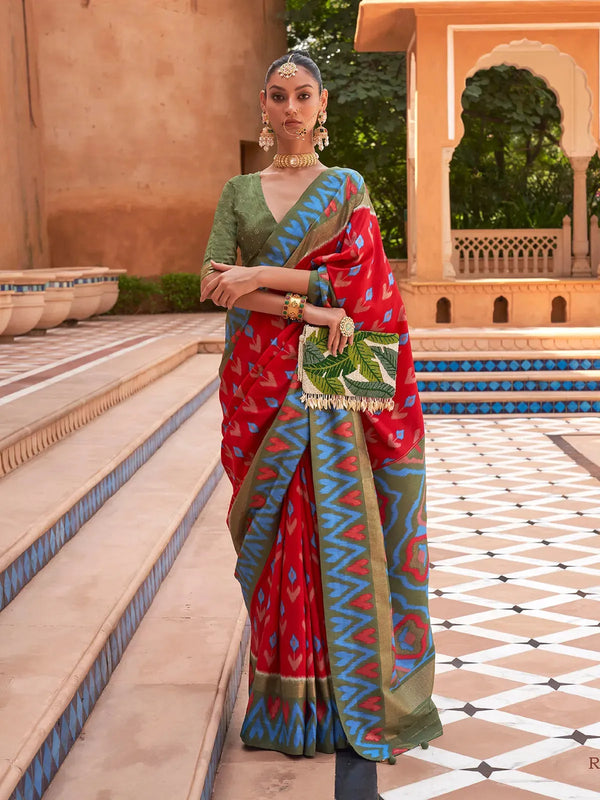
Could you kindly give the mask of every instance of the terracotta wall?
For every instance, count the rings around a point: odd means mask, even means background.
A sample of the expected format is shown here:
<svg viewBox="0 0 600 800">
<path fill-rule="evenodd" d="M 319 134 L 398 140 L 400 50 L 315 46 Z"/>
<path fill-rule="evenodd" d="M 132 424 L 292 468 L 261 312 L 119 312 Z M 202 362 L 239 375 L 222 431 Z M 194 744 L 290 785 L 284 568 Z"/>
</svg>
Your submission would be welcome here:
<svg viewBox="0 0 600 800">
<path fill-rule="evenodd" d="M 31 13 L 31 0 L 1 0 L 0 5 L 0 269 L 19 269 L 48 266 L 48 247 L 44 216 L 44 185 L 42 164 L 41 141 L 43 127 L 37 83 L 35 23 Z"/>
<path fill-rule="evenodd" d="M 125 268 L 137 275 L 154 275 L 174 271 L 198 271 L 216 202 L 224 181 L 241 171 L 241 141 L 255 141 L 259 131 L 258 95 L 268 63 L 286 50 L 281 0 L 99 0 L 35 0 L 45 133 L 44 144 L 49 236 L 53 266 L 95 264 Z"/>
</svg>

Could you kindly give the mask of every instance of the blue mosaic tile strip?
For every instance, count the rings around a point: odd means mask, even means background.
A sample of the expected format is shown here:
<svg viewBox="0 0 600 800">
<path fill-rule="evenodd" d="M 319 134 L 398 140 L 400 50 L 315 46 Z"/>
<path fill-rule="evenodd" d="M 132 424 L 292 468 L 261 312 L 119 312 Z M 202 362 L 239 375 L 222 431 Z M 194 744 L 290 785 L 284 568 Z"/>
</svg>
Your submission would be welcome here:
<svg viewBox="0 0 600 800">
<path fill-rule="evenodd" d="M 433 380 L 427 379 L 418 381 L 419 392 L 475 392 L 490 391 L 494 392 L 527 391 L 547 392 L 566 391 L 600 391 L 600 380 L 577 380 L 561 378 L 554 380 L 543 380 L 527 378 L 522 379 L 512 376 L 503 379 L 496 377 L 474 380 L 462 377 L 452 380 Z"/>
<path fill-rule="evenodd" d="M 215 778 L 237 696 L 242 673 L 245 654 L 250 640 L 250 625 L 249 620 L 244 628 L 235 666 L 227 687 L 223 711 L 214 743 L 200 800 L 210 800 L 213 792 Z"/>
<path fill-rule="evenodd" d="M 600 369 L 600 358 L 562 358 L 558 359 L 546 358 L 528 358 L 524 355 L 523 358 L 509 359 L 443 359 L 437 360 L 429 359 L 425 360 L 417 358 L 415 362 L 415 369 L 417 373 L 432 373 L 441 372 L 450 373 L 509 372 L 556 371 Z"/>
<path fill-rule="evenodd" d="M 215 379 L 165 421 L 152 435 L 90 490 L 8 566 L 0 574 L 0 611 L 8 605 L 28 582 L 33 578 L 103 505 L 107 500 L 113 496 L 158 449 L 218 388 L 219 380 Z"/>
<path fill-rule="evenodd" d="M 423 413 L 430 415 L 464 415 L 523 414 L 527 415 L 536 414 L 569 413 L 600 413 L 600 399 L 592 401 L 570 400 L 524 401 L 516 401 L 504 400 L 471 402 L 467 400 L 460 402 L 423 402 Z"/>
<path fill-rule="evenodd" d="M 219 462 L 192 502 L 187 512 L 150 572 L 134 596 L 65 710 L 55 724 L 8 800 L 41 800 L 42 796 L 79 735 L 96 702 L 121 659 L 126 648 L 178 554 L 200 512 L 210 497 L 223 473 L 223 467 Z"/>
</svg>

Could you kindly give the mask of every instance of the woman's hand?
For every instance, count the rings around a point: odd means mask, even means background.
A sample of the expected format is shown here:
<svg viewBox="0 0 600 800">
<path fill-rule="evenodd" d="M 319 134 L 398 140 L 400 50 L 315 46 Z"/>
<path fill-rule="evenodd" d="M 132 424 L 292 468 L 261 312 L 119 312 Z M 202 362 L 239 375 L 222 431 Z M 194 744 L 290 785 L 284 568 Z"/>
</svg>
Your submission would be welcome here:
<svg viewBox="0 0 600 800">
<path fill-rule="evenodd" d="M 211 260 L 211 268 L 215 271 L 202 281 L 201 296 L 201 301 L 208 299 L 212 300 L 215 304 L 231 309 L 239 298 L 258 289 L 258 272 L 252 268 L 228 265 Z"/>
<path fill-rule="evenodd" d="M 342 335 L 340 331 L 340 320 L 347 315 L 343 308 L 326 308 L 317 306 L 307 303 L 305 307 L 303 319 L 309 324 L 329 328 L 328 349 L 333 355 L 341 354 L 348 343 L 353 345 L 354 336 L 347 337 Z"/>
</svg>

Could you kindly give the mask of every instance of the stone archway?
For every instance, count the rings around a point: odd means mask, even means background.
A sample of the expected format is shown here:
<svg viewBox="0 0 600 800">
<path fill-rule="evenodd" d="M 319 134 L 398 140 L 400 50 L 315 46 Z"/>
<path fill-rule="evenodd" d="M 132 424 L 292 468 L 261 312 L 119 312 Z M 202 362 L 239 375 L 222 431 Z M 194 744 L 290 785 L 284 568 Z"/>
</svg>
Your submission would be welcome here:
<svg viewBox="0 0 600 800">
<path fill-rule="evenodd" d="M 573 254 L 572 275 L 590 276 L 589 240 L 587 210 L 586 175 L 591 158 L 599 148 L 592 132 L 593 98 L 588 83 L 586 74 L 570 55 L 563 53 L 553 45 L 524 39 L 496 46 L 492 51 L 482 55 L 472 67 L 466 71 L 461 82 L 456 84 L 455 91 L 460 99 L 465 88 L 467 79 L 479 71 L 501 65 L 506 65 L 528 70 L 543 80 L 556 95 L 558 105 L 562 113 L 562 130 L 561 145 L 573 168 L 574 185 L 573 194 Z M 455 148 L 464 134 L 463 119 L 456 119 L 454 145 L 443 149 L 444 178 L 447 183 L 443 195 L 443 241 L 444 275 L 449 278 L 454 270 L 449 262 L 452 254 L 452 242 L 450 208 L 450 162 Z"/>
</svg>

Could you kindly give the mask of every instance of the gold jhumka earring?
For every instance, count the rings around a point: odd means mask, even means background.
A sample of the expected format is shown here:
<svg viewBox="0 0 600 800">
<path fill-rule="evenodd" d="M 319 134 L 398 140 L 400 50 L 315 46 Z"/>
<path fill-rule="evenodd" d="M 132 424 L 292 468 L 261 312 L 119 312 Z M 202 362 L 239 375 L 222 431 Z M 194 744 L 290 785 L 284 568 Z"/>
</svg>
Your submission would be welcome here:
<svg viewBox="0 0 600 800">
<path fill-rule="evenodd" d="M 262 115 L 262 120 L 263 126 L 258 141 L 260 147 L 266 151 L 275 144 L 274 132 L 270 126 L 270 123 L 267 114 L 263 110 Z"/>
<path fill-rule="evenodd" d="M 329 143 L 329 137 L 328 132 L 324 125 L 327 119 L 327 114 L 325 110 L 321 110 L 318 115 L 318 120 L 319 126 L 313 131 L 313 144 L 318 147 L 322 151 Z"/>
</svg>

